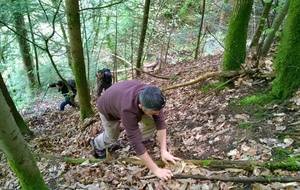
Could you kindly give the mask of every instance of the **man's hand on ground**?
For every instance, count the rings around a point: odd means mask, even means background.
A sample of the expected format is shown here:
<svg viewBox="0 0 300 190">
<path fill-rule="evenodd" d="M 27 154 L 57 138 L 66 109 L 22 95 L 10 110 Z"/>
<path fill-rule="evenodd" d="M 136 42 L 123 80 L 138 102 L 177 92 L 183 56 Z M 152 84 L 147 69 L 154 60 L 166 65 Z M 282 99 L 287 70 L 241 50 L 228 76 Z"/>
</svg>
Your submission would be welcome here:
<svg viewBox="0 0 300 190">
<path fill-rule="evenodd" d="M 157 167 L 159 168 L 157 168 L 153 171 L 154 175 L 163 180 L 164 180 L 168 181 L 167 180 L 171 179 L 171 178 L 173 175 L 171 171 L 172 170 L 161 168 Z"/>
<path fill-rule="evenodd" d="M 161 158 L 164 163 L 168 163 L 168 161 L 172 162 L 174 164 L 177 162 L 175 161 L 180 161 L 181 159 L 177 157 L 174 156 L 167 151 L 165 151 L 161 153 Z"/>
</svg>

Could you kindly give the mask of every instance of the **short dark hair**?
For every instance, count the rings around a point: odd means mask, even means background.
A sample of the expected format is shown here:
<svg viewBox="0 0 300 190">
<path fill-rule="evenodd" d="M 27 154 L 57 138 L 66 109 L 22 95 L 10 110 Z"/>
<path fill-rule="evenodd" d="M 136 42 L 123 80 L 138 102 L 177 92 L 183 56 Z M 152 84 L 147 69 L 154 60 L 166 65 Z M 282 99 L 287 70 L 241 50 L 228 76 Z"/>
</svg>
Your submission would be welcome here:
<svg viewBox="0 0 300 190">
<path fill-rule="evenodd" d="M 147 109 L 157 110 L 161 110 L 165 105 L 166 103 L 166 99 L 164 95 L 163 95 L 161 91 L 158 87 L 150 86 L 142 90 L 139 94 L 139 100 L 143 107 L 144 107 Z"/>
<path fill-rule="evenodd" d="M 61 80 L 60 80 L 55 84 L 59 86 L 63 86 L 64 84 L 65 83 Z"/>
</svg>

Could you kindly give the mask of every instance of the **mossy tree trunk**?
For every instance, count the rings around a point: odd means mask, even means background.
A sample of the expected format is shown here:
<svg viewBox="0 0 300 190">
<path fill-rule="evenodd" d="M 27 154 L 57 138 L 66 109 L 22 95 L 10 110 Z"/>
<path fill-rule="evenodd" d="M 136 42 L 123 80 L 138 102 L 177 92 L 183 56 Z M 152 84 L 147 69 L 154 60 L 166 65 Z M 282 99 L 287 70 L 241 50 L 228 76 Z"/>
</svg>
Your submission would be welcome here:
<svg viewBox="0 0 300 190">
<path fill-rule="evenodd" d="M 144 45 L 146 33 L 147 29 L 148 21 L 150 6 L 150 0 L 145 0 L 144 10 L 143 17 L 143 21 L 141 30 L 139 46 L 138 51 L 137 59 L 136 68 L 141 69 L 142 64 L 142 60 Z M 139 77 L 140 74 L 140 71 L 137 70 L 136 73 Z"/>
<path fill-rule="evenodd" d="M 275 18 L 273 24 L 272 22 L 271 32 L 269 32 L 266 38 L 263 43 L 261 50 L 261 52 L 259 52 L 260 56 L 266 56 L 273 42 L 275 35 L 283 21 L 288 11 L 289 5 L 290 0 L 286 0 L 284 5 Z"/>
<path fill-rule="evenodd" d="M 93 115 L 93 111 L 91 106 L 89 89 L 86 77 L 85 66 L 84 60 L 83 49 L 81 37 L 80 22 L 79 8 L 79 4 L 78 0 L 66 0 L 65 3 L 67 19 L 68 27 L 68 31 L 70 39 L 70 47 L 72 59 L 72 66 L 75 77 L 76 84 L 78 92 L 81 118 L 83 120 Z"/>
<path fill-rule="evenodd" d="M 8 91 L 4 81 L 1 74 L 0 75 L 0 89 L 9 107 L 15 121 L 18 127 L 23 135 L 30 135 L 34 134 L 32 132 L 26 124 L 22 117 L 18 111 Z"/>
<path fill-rule="evenodd" d="M 44 182 L 44 181 L 34 159 L 33 155 L 31 154 L 26 142 L 20 132 L 12 114 L 9 106 L 6 101 L 5 95 L 0 90 L 0 115 L 1 119 L 0 126 L 1 130 L 0 131 L 0 147 L 1 151 L 3 151 L 7 158 L 11 168 L 15 173 L 19 180 L 21 186 L 23 190 L 46 190 L 48 189 Z"/>
<path fill-rule="evenodd" d="M 35 86 L 36 82 L 36 80 L 34 74 L 32 58 L 30 51 L 30 47 L 26 40 L 27 38 L 28 40 L 27 33 L 25 26 L 24 17 L 21 13 L 17 12 L 14 12 L 13 15 L 14 17 L 15 27 L 18 34 L 16 37 L 17 37 L 18 42 L 20 50 L 20 51 L 23 61 L 26 71 L 30 86 L 31 89 Z"/>
<path fill-rule="evenodd" d="M 247 33 L 248 25 L 252 8 L 253 2 L 253 0 L 236 0 L 235 2 L 234 9 L 231 15 L 230 20 L 229 26 L 225 41 L 225 48 L 223 64 L 223 71 L 238 70 L 239 70 L 242 63 L 244 63 L 246 54 L 246 47 Z"/>
<path fill-rule="evenodd" d="M 272 0 L 269 2 L 265 3 L 263 12 L 260 19 L 258 26 L 253 37 L 252 41 L 250 45 L 250 47 L 256 47 L 258 44 L 266 22 L 270 11 L 271 9 L 273 0 Z"/>
<path fill-rule="evenodd" d="M 290 0 L 290 5 L 289 7 L 287 21 L 284 27 L 283 37 L 280 43 L 277 56 L 275 61 L 276 77 L 273 82 L 272 89 L 272 94 L 277 98 L 281 99 L 285 99 L 292 95 L 294 91 L 296 91 L 300 86 L 300 25 L 300 0 Z"/>
</svg>

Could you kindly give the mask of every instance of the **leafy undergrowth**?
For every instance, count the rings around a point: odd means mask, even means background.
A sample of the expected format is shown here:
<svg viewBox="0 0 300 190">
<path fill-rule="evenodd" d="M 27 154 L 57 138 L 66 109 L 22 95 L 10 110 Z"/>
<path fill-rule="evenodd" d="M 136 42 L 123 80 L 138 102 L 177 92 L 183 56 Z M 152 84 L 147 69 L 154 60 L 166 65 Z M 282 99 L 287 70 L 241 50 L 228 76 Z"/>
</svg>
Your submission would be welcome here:
<svg viewBox="0 0 300 190">
<path fill-rule="evenodd" d="M 256 105 L 242 106 L 238 104 L 239 100 L 248 95 L 252 94 L 258 89 L 266 88 L 268 82 L 263 79 L 255 79 L 247 77 L 237 78 L 232 87 L 213 88 L 223 84 L 218 81 L 210 79 L 202 83 L 165 92 L 167 99 L 167 104 L 165 110 L 168 127 L 168 142 L 170 151 L 183 159 L 218 159 L 267 161 L 299 154 L 300 150 L 296 148 L 299 143 L 299 135 L 295 135 L 300 129 L 300 99 L 297 95 L 286 103 L 278 105 L 272 104 L 261 106 Z M 118 162 L 119 159 L 135 156 L 123 132 L 115 149 L 112 154 L 115 161 L 96 163 L 83 162 L 82 164 L 75 165 L 43 157 L 38 160 L 38 165 L 42 172 L 47 183 L 51 189 L 85 189 L 89 190 L 106 189 L 250 189 L 294 189 L 298 187 L 298 183 L 245 184 L 239 183 L 189 179 L 173 179 L 165 182 L 153 177 L 146 167 Z M 59 97 L 54 101 L 47 99 L 43 103 L 39 102 L 24 114 L 29 126 L 35 133 L 35 138 L 29 141 L 29 145 L 36 155 L 48 155 L 77 158 L 92 158 L 89 139 L 95 136 L 101 129 L 101 123 L 98 114 L 82 123 L 79 120 L 79 111 L 69 107 L 63 112 L 57 111 Z M 197 62 L 181 63 L 164 68 L 158 75 L 172 76 L 172 80 L 163 80 L 144 75 L 140 78 L 145 82 L 163 87 L 190 80 L 206 72 L 218 70 L 220 56 L 211 56 Z M 231 169 L 213 171 L 190 164 L 180 162 L 173 166 L 169 166 L 175 174 L 188 175 L 221 176 L 254 176 L 287 175 L 296 176 L 298 172 L 289 172 L 281 170 L 270 171 L 258 168 L 251 172 L 240 169 Z M 0 186 L 4 189 L 19 189 L 17 181 L 5 162 L 5 157 L 1 154 L 0 171 Z M 159 150 L 154 141 L 147 143 L 148 150 L 155 159 L 159 159 Z"/>
</svg>

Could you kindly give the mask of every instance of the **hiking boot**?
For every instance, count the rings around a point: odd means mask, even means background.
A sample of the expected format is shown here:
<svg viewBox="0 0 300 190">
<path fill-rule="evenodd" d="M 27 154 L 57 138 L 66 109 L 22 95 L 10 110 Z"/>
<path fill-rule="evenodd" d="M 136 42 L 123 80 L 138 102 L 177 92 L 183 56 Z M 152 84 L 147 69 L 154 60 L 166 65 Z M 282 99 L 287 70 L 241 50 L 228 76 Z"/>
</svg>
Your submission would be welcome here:
<svg viewBox="0 0 300 190">
<path fill-rule="evenodd" d="M 95 145 L 94 139 L 91 139 L 90 142 L 90 144 L 93 150 L 93 156 L 96 158 L 101 159 L 105 159 L 106 157 L 106 150 L 104 149 L 97 149 Z"/>
</svg>

